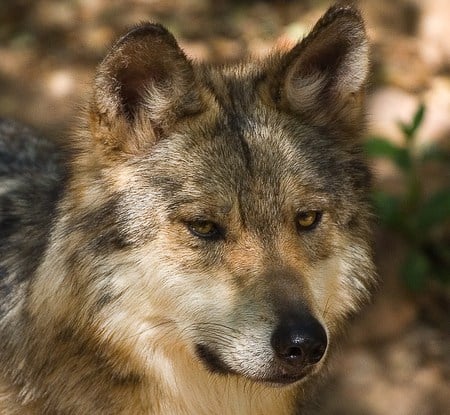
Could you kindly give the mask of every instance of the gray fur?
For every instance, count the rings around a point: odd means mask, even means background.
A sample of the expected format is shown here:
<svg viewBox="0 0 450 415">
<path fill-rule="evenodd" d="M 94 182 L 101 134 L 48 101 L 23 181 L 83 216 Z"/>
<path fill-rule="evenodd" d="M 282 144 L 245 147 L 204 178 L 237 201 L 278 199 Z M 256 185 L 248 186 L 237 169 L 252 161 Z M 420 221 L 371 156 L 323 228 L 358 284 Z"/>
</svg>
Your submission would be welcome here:
<svg viewBox="0 0 450 415">
<path fill-rule="evenodd" d="M 142 24 L 120 39 L 99 66 L 84 125 L 80 125 L 65 149 L 10 121 L 0 121 L 0 412 L 5 415 L 42 414 L 229 414 L 296 413 L 310 385 L 320 376 L 348 318 L 368 300 L 376 276 L 371 256 L 369 191 L 370 175 L 359 145 L 364 128 L 364 84 L 367 74 L 367 42 L 360 13 L 349 7 L 334 7 L 321 19 L 308 37 L 287 53 L 277 52 L 267 58 L 218 68 L 190 62 L 170 33 L 160 25 Z M 270 341 L 276 327 L 292 315 L 312 317 L 325 327 L 329 345 L 327 353 L 317 364 L 301 366 L 294 378 L 276 356 Z M 316 211 L 318 220 L 308 230 L 298 225 L 299 214 Z M 197 234 L 194 225 L 211 221 L 216 232 L 210 238 Z M 294 384 L 274 389 L 276 382 Z"/>
</svg>

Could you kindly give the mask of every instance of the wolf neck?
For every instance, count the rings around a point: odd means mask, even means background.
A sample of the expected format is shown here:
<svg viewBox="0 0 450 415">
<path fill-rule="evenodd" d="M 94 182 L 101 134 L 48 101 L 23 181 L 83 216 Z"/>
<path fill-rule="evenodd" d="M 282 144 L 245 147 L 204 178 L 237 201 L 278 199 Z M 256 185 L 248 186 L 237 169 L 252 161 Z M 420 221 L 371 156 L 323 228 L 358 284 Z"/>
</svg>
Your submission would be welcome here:
<svg viewBox="0 0 450 415">
<path fill-rule="evenodd" d="M 196 361 L 184 359 L 173 364 L 171 376 L 164 375 L 166 382 L 160 391 L 165 394 L 163 398 L 159 398 L 160 403 L 155 414 L 160 415 L 166 414 L 187 415 L 191 414 L 206 415 L 261 415 L 268 414 L 275 415 L 282 414 L 286 415 L 294 414 L 295 397 L 299 394 L 298 386 L 278 388 L 258 383 L 251 383 L 239 377 L 231 376 L 210 374 Z"/>
</svg>

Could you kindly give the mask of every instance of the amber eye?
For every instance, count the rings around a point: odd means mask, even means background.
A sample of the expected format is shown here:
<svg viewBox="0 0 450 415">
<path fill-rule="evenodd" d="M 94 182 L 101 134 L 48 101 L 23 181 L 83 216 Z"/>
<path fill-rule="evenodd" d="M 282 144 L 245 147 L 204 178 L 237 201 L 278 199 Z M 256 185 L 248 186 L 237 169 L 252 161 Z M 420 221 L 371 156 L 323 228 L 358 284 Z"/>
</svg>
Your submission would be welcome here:
<svg viewBox="0 0 450 415">
<path fill-rule="evenodd" d="M 220 229 L 218 225 L 211 221 L 198 220 L 198 221 L 189 222 L 188 227 L 192 234 L 198 237 L 205 238 L 217 238 L 220 234 Z"/>
<path fill-rule="evenodd" d="M 317 225 L 321 218 L 321 212 L 319 211 L 306 211 L 304 212 L 300 212 L 297 216 L 297 225 L 300 230 L 311 230 Z"/>
</svg>

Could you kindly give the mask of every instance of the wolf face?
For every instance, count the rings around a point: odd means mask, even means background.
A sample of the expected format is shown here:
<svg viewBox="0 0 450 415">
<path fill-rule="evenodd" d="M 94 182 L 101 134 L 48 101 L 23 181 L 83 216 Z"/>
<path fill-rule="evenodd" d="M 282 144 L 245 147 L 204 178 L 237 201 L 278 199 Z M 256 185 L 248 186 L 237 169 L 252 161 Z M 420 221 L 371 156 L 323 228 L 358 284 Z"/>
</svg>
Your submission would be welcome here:
<svg viewBox="0 0 450 415">
<path fill-rule="evenodd" d="M 160 25 L 142 24 L 118 41 L 98 69 L 86 126 L 81 128 L 73 148 L 68 183 L 44 258 L 31 284 L 27 311 L 36 331 L 46 328 L 48 348 L 52 341 L 56 344 L 54 362 L 74 353 L 95 354 L 95 364 L 115 378 L 151 379 L 158 396 L 184 381 L 204 376 L 206 391 L 210 382 L 220 384 L 221 379 L 234 379 L 238 384 L 281 385 L 294 384 L 319 372 L 348 315 L 358 310 L 368 298 L 375 274 L 370 247 L 368 188 L 371 181 L 358 144 L 364 127 L 362 101 L 368 69 L 368 48 L 361 16 L 351 7 L 332 7 L 305 39 L 287 52 L 275 53 L 266 59 L 218 68 L 193 63 L 185 56 L 170 33 Z"/>
<path fill-rule="evenodd" d="M 171 332 L 161 342 L 169 347 L 183 348 L 212 371 L 270 383 L 292 383 L 317 370 L 345 317 L 356 310 L 366 298 L 374 275 L 368 239 L 367 169 L 360 157 L 358 142 L 363 123 L 361 101 L 368 65 L 368 49 L 361 18 L 350 8 L 333 9 L 320 21 L 309 36 L 287 53 L 274 55 L 266 60 L 222 68 L 195 65 L 186 58 L 171 35 L 161 26 L 148 24 L 137 27 L 118 42 L 99 68 L 90 114 L 91 146 L 81 143 L 72 186 L 86 187 L 87 205 L 74 208 L 77 212 L 89 210 L 100 201 L 114 200 L 115 228 L 124 248 L 105 254 L 105 267 L 119 266 L 118 256 L 129 250 L 120 291 L 111 287 L 110 320 L 118 313 L 131 314 L 127 327 L 165 321 Z M 96 232 L 91 222 L 86 232 Z"/>
<path fill-rule="evenodd" d="M 357 226 L 355 221 L 361 221 L 361 212 L 355 212 L 356 205 L 361 208 L 365 195 L 356 203 L 357 190 L 351 182 L 355 176 L 365 174 L 360 165 L 352 166 L 353 161 L 344 150 L 337 150 L 329 143 L 338 138 L 328 136 L 326 131 L 305 127 L 299 132 L 291 118 L 259 106 L 247 120 L 228 119 L 228 115 L 201 122 L 197 131 L 177 135 L 158 144 L 158 150 L 139 161 L 139 183 L 130 195 L 124 189 L 123 214 L 134 212 L 133 229 L 127 224 L 130 239 L 143 232 L 139 240 L 146 241 L 140 249 L 140 274 L 148 286 L 141 288 L 136 298 L 148 293 L 141 310 L 155 311 L 174 322 L 189 347 L 213 370 L 236 373 L 263 381 L 282 382 L 302 377 L 325 352 L 328 337 L 332 341 L 336 329 L 348 313 L 354 310 L 367 295 L 366 287 L 372 275 L 364 224 Z M 294 339 L 286 352 L 276 349 L 277 333 L 293 326 L 285 335 Z M 154 222 L 149 230 L 139 230 L 150 216 Z M 136 200 L 144 201 L 142 213 L 133 206 Z M 303 346 L 303 336 L 310 336 L 312 344 Z M 261 123 L 269 118 L 272 122 L 260 129 Z M 347 176 L 346 169 L 352 169 L 352 179 Z M 314 337 L 305 326 L 313 327 Z"/>
</svg>

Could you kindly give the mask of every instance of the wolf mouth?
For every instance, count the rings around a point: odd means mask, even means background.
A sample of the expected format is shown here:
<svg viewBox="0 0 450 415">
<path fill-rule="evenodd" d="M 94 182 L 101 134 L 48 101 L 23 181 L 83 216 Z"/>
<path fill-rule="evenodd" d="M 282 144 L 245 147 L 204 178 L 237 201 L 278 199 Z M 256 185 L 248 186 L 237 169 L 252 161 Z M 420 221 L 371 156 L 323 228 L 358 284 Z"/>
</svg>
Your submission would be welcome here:
<svg viewBox="0 0 450 415">
<path fill-rule="evenodd" d="M 232 368 L 219 357 L 217 353 L 207 346 L 203 344 L 197 344 L 195 347 L 195 351 L 197 356 L 210 372 L 224 375 L 231 374 L 241 376 L 258 383 L 262 383 L 276 387 L 280 387 L 289 385 L 299 381 L 306 377 L 310 372 L 311 366 L 309 365 L 305 366 L 301 371 L 295 374 L 282 373 L 281 371 L 274 371 L 274 373 L 268 373 L 267 376 L 254 376 L 240 372 Z"/>
<path fill-rule="evenodd" d="M 205 345 L 201 344 L 195 344 L 195 352 L 197 356 L 210 372 L 220 374 L 237 373 L 233 369 L 228 366 L 218 355 L 218 354 Z"/>
<path fill-rule="evenodd" d="M 275 387 L 281 387 L 290 385 L 302 380 L 307 376 L 308 372 L 306 370 L 305 372 L 297 375 L 289 375 L 281 374 L 273 376 L 267 377 L 249 377 L 252 381 L 263 383 Z"/>
</svg>

